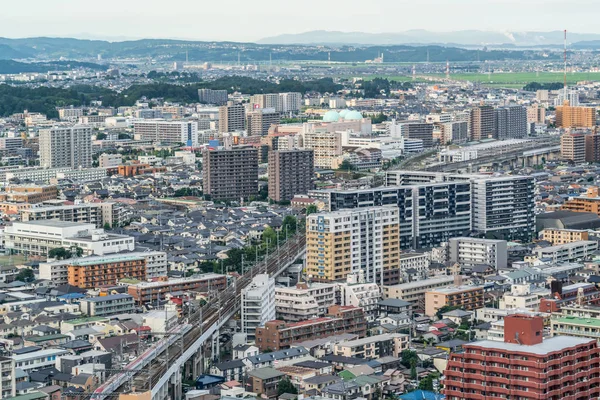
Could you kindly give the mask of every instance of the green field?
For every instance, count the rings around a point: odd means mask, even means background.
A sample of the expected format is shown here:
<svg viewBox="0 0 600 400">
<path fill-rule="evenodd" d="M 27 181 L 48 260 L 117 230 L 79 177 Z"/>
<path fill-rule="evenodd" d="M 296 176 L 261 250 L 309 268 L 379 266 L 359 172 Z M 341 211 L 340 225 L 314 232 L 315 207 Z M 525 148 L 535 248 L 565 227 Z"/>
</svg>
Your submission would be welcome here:
<svg viewBox="0 0 600 400">
<path fill-rule="evenodd" d="M 454 80 L 476 82 L 486 85 L 502 86 L 512 88 L 519 88 L 530 82 L 546 83 L 563 82 L 563 73 L 540 72 L 539 74 L 534 72 L 518 73 L 505 73 L 479 74 L 475 73 L 455 74 L 451 74 L 450 79 Z M 567 74 L 567 83 L 574 84 L 580 81 L 600 81 L 600 72 L 580 72 Z M 357 76 L 369 81 L 377 77 L 401 82 L 412 81 L 412 76 L 408 75 L 397 75 L 374 74 L 366 76 Z M 432 74 L 428 75 L 422 74 L 417 74 L 417 81 L 424 81 L 425 76 L 429 82 L 441 82 L 446 76 L 442 74 Z M 347 78 L 353 78 L 350 76 L 344 76 Z"/>
</svg>

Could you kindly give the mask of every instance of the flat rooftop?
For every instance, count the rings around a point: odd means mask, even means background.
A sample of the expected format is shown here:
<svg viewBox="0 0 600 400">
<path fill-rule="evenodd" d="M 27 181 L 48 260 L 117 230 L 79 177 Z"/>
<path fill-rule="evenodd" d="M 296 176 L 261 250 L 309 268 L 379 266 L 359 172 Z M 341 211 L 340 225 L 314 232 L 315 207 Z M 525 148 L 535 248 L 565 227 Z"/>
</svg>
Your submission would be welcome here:
<svg viewBox="0 0 600 400">
<path fill-rule="evenodd" d="M 37 221 L 20 222 L 16 222 L 16 224 L 27 225 L 41 226 L 50 227 L 58 227 L 62 228 L 82 226 L 95 225 L 90 223 L 84 223 L 72 222 L 56 220 L 35 220 Z"/>
<path fill-rule="evenodd" d="M 561 351 L 565 349 L 597 341 L 593 339 L 565 336 L 556 336 L 551 338 L 545 339 L 542 343 L 528 346 L 502 342 L 485 340 L 465 345 L 465 347 L 480 347 L 488 349 L 495 349 L 502 350 L 513 353 L 527 353 L 539 355 L 546 355 L 550 353 Z"/>
<path fill-rule="evenodd" d="M 553 320 L 559 323 L 569 324 L 573 324 L 587 326 L 596 328 L 600 328 L 600 320 L 596 318 L 586 318 L 571 316 L 567 316 L 559 318 Z"/>
<path fill-rule="evenodd" d="M 384 285 L 385 287 L 405 290 L 430 285 L 449 283 L 454 281 L 454 276 L 439 276 L 441 277 L 436 277 L 428 279 L 411 282 L 408 282 L 395 285 Z"/>
</svg>

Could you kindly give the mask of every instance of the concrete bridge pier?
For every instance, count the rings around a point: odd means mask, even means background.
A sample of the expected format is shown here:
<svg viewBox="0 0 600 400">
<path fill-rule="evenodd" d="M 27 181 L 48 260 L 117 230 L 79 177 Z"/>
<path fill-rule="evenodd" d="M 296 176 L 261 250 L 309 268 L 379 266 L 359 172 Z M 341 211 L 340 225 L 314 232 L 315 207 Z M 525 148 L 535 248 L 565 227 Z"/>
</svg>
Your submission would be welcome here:
<svg viewBox="0 0 600 400">
<path fill-rule="evenodd" d="M 220 343 L 219 339 L 220 335 L 219 330 L 215 331 L 215 332 L 211 338 L 211 354 L 213 358 L 213 363 L 220 358 Z"/>
<path fill-rule="evenodd" d="M 197 352 L 184 364 L 184 375 L 186 379 L 195 379 L 199 376 L 203 374 L 204 370 L 203 359 L 204 359 L 202 349 L 202 347 L 197 350 Z"/>
<path fill-rule="evenodd" d="M 170 398 L 174 400 L 180 400 L 183 398 L 182 377 L 181 373 L 177 373 L 173 374 L 169 380 L 169 384 L 167 385 L 168 389 L 168 394 Z"/>
</svg>

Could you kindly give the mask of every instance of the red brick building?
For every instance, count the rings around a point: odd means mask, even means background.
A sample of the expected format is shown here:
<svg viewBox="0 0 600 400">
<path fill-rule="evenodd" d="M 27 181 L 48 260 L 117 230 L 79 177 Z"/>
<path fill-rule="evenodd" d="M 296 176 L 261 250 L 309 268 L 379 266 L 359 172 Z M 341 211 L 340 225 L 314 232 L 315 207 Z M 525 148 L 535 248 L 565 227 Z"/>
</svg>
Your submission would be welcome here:
<svg viewBox="0 0 600 400">
<path fill-rule="evenodd" d="M 287 323 L 281 320 L 275 320 L 267 322 L 264 327 L 260 327 L 256 328 L 256 345 L 262 352 L 268 349 L 273 351 L 288 348 L 294 343 L 326 337 L 344 333 L 351 333 L 362 337 L 366 336 L 366 330 L 367 324 L 363 309 L 358 307 L 348 306 L 339 306 L 330 306 L 328 310 L 328 316 L 294 323 Z"/>
<path fill-rule="evenodd" d="M 543 318 L 535 316 L 514 314 L 505 317 L 504 342 L 490 341 L 482 341 L 464 345 L 462 353 L 452 353 L 445 372 L 444 390 L 447 400 L 483 400 L 508 399 L 531 400 L 579 400 L 597 398 L 600 394 L 600 351 L 596 340 L 566 336 L 557 336 L 543 340 Z"/>
</svg>

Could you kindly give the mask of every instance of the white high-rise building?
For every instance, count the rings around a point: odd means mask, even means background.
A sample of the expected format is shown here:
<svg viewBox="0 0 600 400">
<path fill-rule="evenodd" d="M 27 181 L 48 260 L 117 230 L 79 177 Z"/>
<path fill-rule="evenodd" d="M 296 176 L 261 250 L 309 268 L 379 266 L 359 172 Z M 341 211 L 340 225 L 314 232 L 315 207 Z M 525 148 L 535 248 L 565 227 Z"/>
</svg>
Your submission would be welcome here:
<svg viewBox="0 0 600 400">
<path fill-rule="evenodd" d="M 254 339 L 256 328 L 269 321 L 276 319 L 275 294 L 275 280 L 267 274 L 259 274 L 253 278 L 253 282 L 241 291 L 241 312 L 242 332 L 247 334 L 248 339 Z"/>
<path fill-rule="evenodd" d="M 59 168 L 63 167 L 78 168 L 89 168 L 92 164 L 92 127 L 84 125 L 76 125 L 71 127 L 55 127 L 48 129 L 40 130 L 39 138 L 40 156 L 40 166 L 47 168 Z"/>
<path fill-rule="evenodd" d="M 182 143 L 187 146 L 198 147 L 198 123 L 195 121 L 176 121 L 154 120 L 147 120 L 145 121 L 138 121 L 134 122 L 134 135 L 140 135 L 142 140 L 150 140 L 167 144 L 177 144 Z"/>
</svg>

